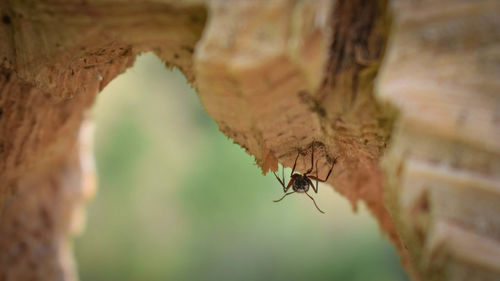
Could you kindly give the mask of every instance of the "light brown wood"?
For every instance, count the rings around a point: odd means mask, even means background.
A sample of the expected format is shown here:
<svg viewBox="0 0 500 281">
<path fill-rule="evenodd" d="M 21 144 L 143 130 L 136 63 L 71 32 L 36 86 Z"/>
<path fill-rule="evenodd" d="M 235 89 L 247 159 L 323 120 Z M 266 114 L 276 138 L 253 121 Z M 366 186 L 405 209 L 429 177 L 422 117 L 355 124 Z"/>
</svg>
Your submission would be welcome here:
<svg viewBox="0 0 500 281">
<path fill-rule="evenodd" d="M 77 138 L 87 111 L 92 104 L 97 93 L 115 77 L 132 65 L 136 55 L 144 51 L 153 51 L 170 66 L 174 65 L 182 70 L 190 81 L 194 81 L 191 58 L 205 21 L 206 13 L 204 6 L 194 2 L 180 4 L 175 2 L 165 3 L 141 2 L 119 3 L 107 1 L 53 3 L 49 1 L 0 1 L 0 54 L 0 169 L 0 280 L 76 280 L 71 249 L 69 245 L 69 235 L 81 229 L 83 217 L 82 205 L 92 192 L 94 179 L 90 168 L 88 151 Z"/>
<path fill-rule="evenodd" d="M 304 1 L 236 2 L 229 8 L 224 1 L 217 1 L 211 6 L 209 22 L 195 52 L 195 64 L 196 84 L 205 109 L 219 123 L 219 129 L 253 155 L 264 173 L 277 170 L 278 162 L 291 168 L 299 150 L 305 159 L 310 156 L 313 142 L 316 147 L 315 156 L 319 161 L 319 173 L 326 175 L 333 159 L 338 156 L 338 162 L 328 182 L 350 200 L 355 211 L 359 199 L 363 200 L 379 222 L 383 230 L 397 246 L 406 265 L 410 267 L 406 257 L 406 250 L 402 247 L 389 214 L 384 205 L 383 177 L 378 162 L 386 146 L 392 123 L 392 112 L 381 108 L 375 101 L 373 93 L 373 83 L 384 49 L 389 29 L 389 18 L 385 0 L 367 4 L 357 1 Z M 307 160 L 301 160 L 296 169 L 303 172 L 309 168 Z"/>
<path fill-rule="evenodd" d="M 359 201 L 364 202 L 398 250 L 404 265 L 414 280 L 460 280 L 470 275 L 479 280 L 499 277 L 497 264 L 500 223 L 497 218 L 500 165 L 499 62 L 500 24 L 497 18 L 500 8 L 497 1 L 384 1 L 339 0 L 297 1 L 286 0 L 264 1 L 93 1 L 58 3 L 34 1 L 0 1 L 0 200 L 0 254 L 0 280 L 75 280 L 67 234 L 81 228 L 82 204 L 92 193 L 95 180 L 85 139 L 90 125 L 84 123 L 85 113 L 100 90 L 132 64 L 138 53 L 149 51 L 156 53 L 168 67 L 179 67 L 198 91 L 205 109 L 217 122 L 219 129 L 254 156 L 263 173 L 276 170 L 279 164 L 291 167 L 298 152 L 302 154 L 297 166 L 298 171 L 306 171 L 313 144 L 320 174 L 326 174 L 334 157 L 339 160 L 328 182 L 351 202 L 354 210 Z M 32 257 L 37 246 L 47 249 L 42 260 Z M 487 254 L 468 254 L 475 246 L 488 248 Z"/>
<path fill-rule="evenodd" d="M 500 278 L 500 221 L 498 217 L 500 210 L 500 129 L 499 122 L 500 98 L 499 94 L 500 31 L 498 17 L 500 6 L 499 1 L 422 1 L 416 2 L 400 0 L 393 3 L 395 17 L 391 43 L 378 80 L 378 94 L 382 102 L 388 103 L 398 109 L 398 116 L 392 136 L 390 148 L 383 160 L 387 183 L 388 207 L 397 225 L 398 232 L 408 250 L 412 262 L 425 280 L 496 280 Z"/>
</svg>

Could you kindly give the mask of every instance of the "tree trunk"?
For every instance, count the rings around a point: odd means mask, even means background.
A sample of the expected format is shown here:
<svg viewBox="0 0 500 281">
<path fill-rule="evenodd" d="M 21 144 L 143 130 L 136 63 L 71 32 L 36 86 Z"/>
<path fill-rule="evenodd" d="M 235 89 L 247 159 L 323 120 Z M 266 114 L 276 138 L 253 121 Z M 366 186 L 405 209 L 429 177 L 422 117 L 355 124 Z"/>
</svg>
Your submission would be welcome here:
<svg viewBox="0 0 500 281">
<path fill-rule="evenodd" d="M 314 1 L 164 1 L 160 2 L 108 1 L 53 3 L 49 1 L 0 1 L 0 52 L 0 271 L 0 280 L 75 280 L 67 235 L 80 228 L 82 203 L 93 193 L 94 182 L 87 141 L 91 126 L 85 121 L 85 112 L 92 104 L 96 94 L 111 80 L 133 64 L 134 57 L 141 52 L 154 51 L 169 67 L 178 66 L 197 89 L 205 109 L 218 123 L 219 129 L 254 156 L 263 173 L 276 170 L 279 164 L 291 167 L 298 153 L 308 157 L 314 147 L 320 175 L 326 175 L 335 157 L 338 162 L 328 182 L 356 206 L 359 199 L 365 203 L 399 252 L 403 263 L 414 280 L 491 280 L 500 278 L 500 222 L 498 218 L 500 182 L 500 103 L 498 78 L 500 71 L 500 4 L 496 1 L 403 1 L 322 0 Z M 309 164 L 301 160 L 297 164 L 297 170 L 304 173 Z"/>
<path fill-rule="evenodd" d="M 398 109 L 398 115 L 391 138 L 391 144 L 383 160 L 383 166 L 386 173 L 387 206 L 395 221 L 399 235 L 407 248 L 413 263 L 426 280 L 500 280 L 500 156 L 500 84 L 497 79 L 500 75 L 500 1 L 444 1 L 437 3 L 433 1 L 394 1 L 393 5 L 396 17 L 391 42 L 378 83 L 378 95 L 380 99 Z"/>
</svg>

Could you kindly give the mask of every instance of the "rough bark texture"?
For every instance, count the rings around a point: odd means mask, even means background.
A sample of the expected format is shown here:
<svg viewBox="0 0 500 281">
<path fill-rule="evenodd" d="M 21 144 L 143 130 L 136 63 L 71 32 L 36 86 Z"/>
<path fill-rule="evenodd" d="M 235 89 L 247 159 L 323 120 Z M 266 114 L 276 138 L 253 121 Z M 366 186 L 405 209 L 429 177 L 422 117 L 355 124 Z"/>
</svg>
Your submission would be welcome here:
<svg viewBox="0 0 500 281">
<path fill-rule="evenodd" d="M 339 158 L 329 182 L 352 202 L 354 210 L 359 199 L 365 203 L 399 251 L 402 261 L 414 280 L 472 280 L 491 280 L 500 276 L 498 202 L 500 159 L 498 78 L 500 70 L 498 3 L 494 1 L 442 1 L 438 2 L 394 0 L 392 4 L 393 26 L 387 1 L 340 0 L 296 1 L 165 1 L 157 2 L 69 1 L 62 4 L 49 1 L 4 1 L 0 2 L 0 189 L 0 280 L 75 280 L 67 236 L 78 228 L 83 201 L 92 194 L 94 182 L 85 139 L 89 127 L 84 124 L 85 114 L 99 90 L 133 63 L 139 52 L 153 51 L 169 66 L 179 67 L 198 90 L 205 109 L 218 123 L 220 130 L 252 154 L 264 173 L 277 169 L 278 165 L 292 166 L 298 152 L 302 154 L 296 170 L 305 172 L 314 142 L 320 175 L 326 174 L 334 157 Z M 377 101 L 372 89 L 389 39 L 390 44 L 377 89 L 382 106 Z M 385 174 L 379 165 L 383 153 Z"/>
<path fill-rule="evenodd" d="M 0 52 L 1 56 L 0 75 L 0 280 L 76 280 L 68 235 L 77 230 L 82 216 L 81 203 L 92 194 L 94 180 L 88 159 L 90 151 L 82 148 L 82 140 L 78 141 L 78 134 L 85 117 L 85 112 L 92 104 L 96 94 L 111 80 L 133 64 L 135 56 L 142 51 L 154 51 L 160 58 L 182 69 L 190 81 L 194 80 L 191 56 L 204 24 L 206 13 L 203 6 L 187 4 L 181 7 L 167 3 L 117 3 L 102 1 L 91 5 L 80 1 L 60 3 L 45 1 L 0 1 L 0 8 Z"/>
<path fill-rule="evenodd" d="M 382 101 L 392 104 L 399 112 L 390 147 L 384 159 L 387 183 L 387 205 L 396 221 L 398 232 L 409 252 L 413 263 L 422 274 L 424 280 L 500 280 L 500 145 L 500 82 L 500 3 L 496 1 L 410 1 L 400 0 L 393 3 L 395 18 L 392 39 L 379 82 L 378 93 Z"/>
</svg>

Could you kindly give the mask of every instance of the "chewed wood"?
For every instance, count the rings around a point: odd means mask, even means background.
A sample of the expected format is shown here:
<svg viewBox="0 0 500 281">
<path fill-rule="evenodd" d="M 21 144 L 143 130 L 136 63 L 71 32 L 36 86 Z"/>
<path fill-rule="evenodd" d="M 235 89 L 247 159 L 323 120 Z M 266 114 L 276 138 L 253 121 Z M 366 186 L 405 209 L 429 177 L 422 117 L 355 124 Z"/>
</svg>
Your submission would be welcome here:
<svg viewBox="0 0 500 281">
<path fill-rule="evenodd" d="M 381 101 L 392 105 L 399 111 L 392 137 L 392 143 L 384 158 L 384 167 L 386 172 L 388 206 L 413 262 L 422 280 L 500 280 L 500 192 L 500 133 L 498 120 L 500 105 L 499 63 L 500 23 L 497 16 L 500 11 L 500 4 L 496 1 L 478 1 L 466 2 L 453 1 L 429 2 L 394 1 L 395 13 L 395 30 L 381 74 L 378 79 L 378 95 Z"/>
<path fill-rule="evenodd" d="M 500 238 L 499 204 L 500 144 L 500 72 L 500 39 L 500 2 L 493 0 L 466 1 L 348 0 L 293 1 L 289 0 L 259 1 L 122 1 L 118 4 L 107 0 L 58 2 L 42 0 L 38 1 L 4 1 L 0 3 L 0 219 L 0 253 L 17 253 L 0 256 L 0 280 L 76 280 L 67 236 L 82 227 L 77 222 L 82 205 L 92 192 L 95 178 L 86 164 L 91 158 L 79 131 L 96 96 L 109 82 L 132 65 L 136 56 L 143 52 L 154 52 L 170 67 L 178 67 L 197 90 L 205 110 L 217 123 L 220 130 L 254 157 L 262 172 L 277 171 L 279 165 L 290 167 L 300 175 L 288 182 L 277 177 L 285 192 L 305 176 L 316 191 L 313 181 L 326 181 L 351 202 L 355 211 L 359 201 L 364 203 L 397 249 L 403 264 L 413 280 L 500 280 L 498 257 Z M 32 254 L 40 247 L 50 249 L 52 254 L 35 261 Z M 473 251 L 476 245 L 485 255 Z"/>
</svg>

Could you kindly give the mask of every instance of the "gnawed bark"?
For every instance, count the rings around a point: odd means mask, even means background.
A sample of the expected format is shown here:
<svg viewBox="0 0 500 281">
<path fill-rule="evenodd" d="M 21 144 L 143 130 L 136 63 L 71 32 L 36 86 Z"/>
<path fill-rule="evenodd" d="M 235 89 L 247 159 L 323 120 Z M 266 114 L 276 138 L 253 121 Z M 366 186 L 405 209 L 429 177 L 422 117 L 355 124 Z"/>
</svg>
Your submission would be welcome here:
<svg viewBox="0 0 500 281">
<path fill-rule="evenodd" d="M 498 77 L 500 73 L 500 22 L 499 17 L 500 5 L 499 1 L 419 1 L 394 1 L 395 21 L 391 42 L 379 82 L 378 93 L 381 100 L 391 104 L 398 109 L 398 118 L 393 131 L 390 148 L 384 157 L 387 187 L 387 205 L 397 226 L 398 232 L 409 252 L 412 262 L 425 280 L 496 280 L 500 278 L 500 221 L 498 217 L 500 210 L 500 141 L 499 118 L 500 102 Z"/>
<path fill-rule="evenodd" d="M 144 51 L 153 51 L 170 66 L 175 65 L 183 71 L 190 81 L 194 81 L 191 56 L 204 24 L 206 13 L 204 7 L 195 3 L 182 5 L 154 3 L 116 3 L 103 1 L 92 3 L 54 3 L 38 1 L 2 1 L 1 5 L 0 50 L 2 55 L 0 69 L 0 280 L 76 280 L 68 235 L 77 229 L 82 216 L 81 206 L 92 189 L 93 176 L 91 171 L 85 170 L 89 165 L 88 155 L 78 155 L 82 148 L 77 136 L 85 118 L 85 113 L 91 106 L 97 93 L 119 74 L 132 65 L 136 55 Z"/>
<path fill-rule="evenodd" d="M 387 1 L 340 0 L 336 1 L 210 1 L 116 2 L 100 0 L 91 2 L 5 1 L 0 2 L 0 54 L 0 254 L 0 280 L 74 280 L 67 240 L 83 202 L 92 189 L 92 175 L 80 161 L 78 131 L 98 91 L 133 63 L 135 55 L 152 50 L 170 67 L 179 67 L 198 90 L 205 109 L 218 123 L 219 129 L 254 156 L 262 171 L 277 170 L 278 163 L 291 167 L 298 152 L 303 155 L 297 164 L 297 171 L 306 171 L 313 144 L 321 175 L 326 174 L 334 158 L 339 158 L 329 182 L 355 205 L 363 200 L 398 249 L 405 265 L 415 280 L 455 280 L 471 274 L 478 279 L 498 276 L 497 224 L 494 214 L 498 181 L 499 105 L 497 94 L 499 24 L 496 16 L 500 10 L 496 1 L 478 1 L 473 3 L 393 1 L 394 29 L 390 32 L 390 13 Z M 381 103 L 377 102 L 373 89 L 388 39 L 391 45 L 378 88 Z M 475 245 L 489 250 L 485 255 L 469 254 Z M 379 165 L 384 154 L 385 174 Z"/>
</svg>

